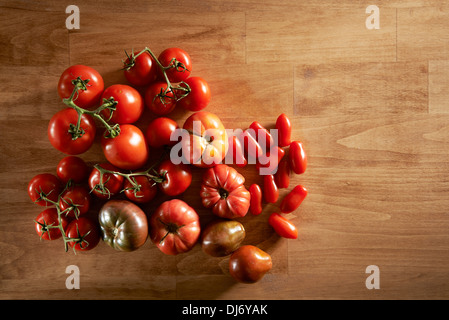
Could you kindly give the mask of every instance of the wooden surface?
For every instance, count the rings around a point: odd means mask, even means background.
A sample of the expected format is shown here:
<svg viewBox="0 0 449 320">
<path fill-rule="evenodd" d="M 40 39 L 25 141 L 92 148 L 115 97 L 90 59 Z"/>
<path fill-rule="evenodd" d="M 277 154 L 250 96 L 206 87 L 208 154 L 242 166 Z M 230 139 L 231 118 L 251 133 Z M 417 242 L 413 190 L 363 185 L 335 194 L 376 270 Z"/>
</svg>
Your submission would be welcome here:
<svg viewBox="0 0 449 320">
<path fill-rule="evenodd" d="M 76 1 L 81 13 L 81 29 L 68 31 L 65 27 L 67 1 L 12 1 L 0 0 L 0 78 L 3 88 L 0 97 L 0 299 L 445 299 L 449 298 L 449 63 L 449 1 L 432 0 L 384 1 L 315 0 L 262 2 L 258 0 L 230 1 Z M 193 62 L 193 74 L 204 77 L 210 84 L 213 96 L 208 110 L 217 113 L 228 128 L 246 128 L 254 119 L 271 129 L 278 114 L 285 112 L 294 124 L 293 138 L 303 141 L 309 157 L 309 165 L 306 174 L 292 178 L 291 185 L 304 184 L 309 190 L 309 196 L 298 210 L 289 216 L 299 228 L 298 240 L 280 239 L 267 224 L 268 215 L 278 209 L 278 204 L 266 206 L 261 216 L 241 219 L 249 233 L 244 243 L 256 245 L 273 255 L 273 268 L 260 283 L 249 285 L 236 283 L 228 274 L 228 258 L 208 258 L 197 245 L 190 253 L 174 257 L 163 255 L 150 241 L 133 253 L 120 253 L 101 243 L 94 251 L 79 254 L 65 253 L 61 241 L 41 242 L 34 231 L 33 220 L 41 210 L 28 199 L 26 188 L 29 180 L 38 173 L 53 172 L 63 154 L 53 149 L 47 138 L 46 130 L 50 117 L 63 107 L 55 89 L 60 75 L 70 64 L 87 64 L 101 71 L 107 85 L 126 82 L 120 70 L 123 50 L 140 49 L 147 45 L 156 53 L 176 45 L 190 52 Z M 195 206 L 204 222 L 212 214 L 202 207 L 198 197 L 199 171 L 195 171 L 194 183 L 182 198 Z M 69 290 L 65 288 L 66 268 L 69 264 L 80 267 L 80 290 Z M 380 8 L 380 30 L 367 30 L 365 7 L 374 4 Z M 365 285 L 368 265 L 377 265 L 380 271 L 380 289 L 368 290 Z M 91 164 L 105 160 L 97 144 L 81 157 Z M 254 167 L 242 169 L 248 184 L 259 180 Z M 178 110 L 171 115 L 181 124 L 189 114 Z M 152 116 L 147 112 L 139 124 L 144 127 Z M 145 208 L 149 214 L 154 205 Z"/>
</svg>

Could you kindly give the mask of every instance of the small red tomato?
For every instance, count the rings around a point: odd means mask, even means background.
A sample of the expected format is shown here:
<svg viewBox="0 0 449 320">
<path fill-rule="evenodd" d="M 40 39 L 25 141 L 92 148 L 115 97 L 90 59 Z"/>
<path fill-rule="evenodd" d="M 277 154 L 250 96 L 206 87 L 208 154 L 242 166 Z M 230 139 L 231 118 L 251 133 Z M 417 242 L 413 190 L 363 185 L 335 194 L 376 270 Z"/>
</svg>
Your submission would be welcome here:
<svg viewBox="0 0 449 320">
<path fill-rule="evenodd" d="M 179 195 L 185 191 L 190 185 L 192 181 L 192 171 L 190 166 L 186 164 L 182 163 L 176 165 L 172 163 L 170 159 L 167 159 L 160 164 L 157 170 L 158 175 L 162 178 L 162 182 L 159 183 L 159 189 L 165 194 L 171 196 L 175 196 Z"/>
<path fill-rule="evenodd" d="M 243 150 L 245 151 L 245 155 L 248 160 L 248 162 L 253 164 L 257 163 L 257 159 L 264 154 L 264 151 L 257 141 L 254 130 L 250 129 L 248 129 L 241 133 L 239 137 L 241 145 L 243 146 Z"/>
<path fill-rule="evenodd" d="M 261 214 L 262 210 L 262 191 L 261 187 L 257 184 L 253 184 L 249 187 L 250 197 L 250 211 L 253 215 L 257 215 Z"/>
<path fill-rule="evenodd" d="M 159 67 L 149 53 L 145 52 L 134 58 L 133 65 L 129 67 L 131 58 L 127 58 L 124 64 L 124 73 L 125 77 L 131 85 L 140 87 L 148 85 L 156 80 Z"/>
<path fill-rule="evenodd" d="M 283 113 L 277 118 L 276 123 L 276 128 L 278 131 L 278 143 L 279 147 L 286 147 L 290 145 L 291 141 L 291 129 L 292 131 L 291 123 L 288 117 Z"/>
<path fill-rule="evenodd" d="M 62 159 L 58 164 L 56 170 L 57 175 L 60 180 L 64 183 L 66 183 L 71 180 L 76 183 L 82 183 L 86 181 L 88 177 L 90 172 L 88 167 L 84 160 L 76 156 L 67 156 Z"/>
<path fill-rule="evenodd" d="M 290 143 L 289 151 L 289 155 L 290 167 L 293 172 L 297 174 L 301 174 L 305 172 L 307 165 L 307 157 L 303 147 L 302 142 L 298 141 L 294 141 Z"/>
<path fill-rule="evenodd" d="M 258 163 L 256 165 L 256 169 L 261 170 L 260 172 L 262 175 L 270 173 L 270 174 L 274 174 L 277 172 L 279 163 L 283 157 L 284 157 L 285 153 L 284 149 L 277 147 L 279 146 L 274 146 L 270 151 L 265 154 L 261 155 L 258 159 Z"/>
<path fill-rule="evenodd" d="M 191 91 L 190 91 L 188 95 L 179 100 L 176 104 L 189 111 L 199 111 L 207 107 L 211 99 L 211 92 L 208 84 L 203 78 L 199 77 L 190 77 L 184 81 L 189 85 Z M 178 99 L 183 93 L 182 91 L 177 92 Z M 182 87 L 186 85 L 181 84 Z"/>
<path fill-rule="evenodd" d="M 165 146 L 172 146 L 174 145 L 179 141 L 175 140 L 171 140 L 171 136 L 174 131 L 179 128 L 178 124 L 173 120 L 169 118 L 165 117 L 159 117 L 150 122 L 147 128 L 146 133 L 146 139 L 149 146 L 155 148 L 159 148 Z"/>
<path fill-rule="evenodd" d="M 301 185 L 297 185 L 285 196 L 281 203 L 281 204 L 280 208 L 282 213 L 290 213 L 296 210 L 301 204 L 307 195 L 308 193 L 307 189 L 303 186 Z"/>
<path fill-rule="evenodd" d="M 178 48 L 168 48 L 162 51 L 158 57 L 158 61 L 166 68 L 165 72 L 170 82 L 176 83 L 179 82 L 184 81 L 190 76 L 192 69 L 191 59 L 188 53 L 182 49 Z M 161 80 L 165 81 L 165 77 L 164 77 L 160 68 L 158 68 L 158 73 Z"/>
<path fill-rule="evenodd" d="M 297 239 L 298 235 L 298 232 L 294 224 L 290 221 L 284 217 L 277 213 L 272 213 L 269 218 L 268 221 L 278 235 L 285 238 L 292 239 Z"/>
<path fill-rule="evenodd" d="M 91 198 L 89 191 L 85 187 L 81 186 L 72 186 L 63 192 L 59 201 L 59 209 L 63 212 L 65 216 L 72 218 L 77 218 L 82 215 L 88 212 L 89 208 L 90 208 Z"/>
<path fill-rule="evenodd" d="M 277 172 L 275 174 L 275 181 L 278 188 L 288 188 L 290 181 L 290 168 L 289 161 L 285 158 L 283 158 L 279 163 Z"/>
<path fill-rule="evenodd" d="M 228 150 L 228 151 L 225 158 L 225 163 L 228 164 L 232 164 L 237 166 L 238 167 L 245 167 L 248 163 L 245 157 L 244 151 L 238 137 L 233 135 L 229 135 L 228 138 L 229 143 Z"/>
<path fill-rule="evenodd" d="M 62 235 L 59 227 L 59 223 L 58 213 L 56 208 L 48 208 L 43 211 L 36 217 L 35 222 L 35 228 L 36 232 L 42 239 L 47 240 L 54 240 L 60 238 Z M 68 223 L 67 217 L 61 216 L 61 226 L 65 229 Z"/>
<path fill-rule="evenodd" d="M 276 203 L 278 199 L 279 195 L 279 191 L 277 186 L 273 175 L 265 175 L 263 178 L 264 183 L 263 188 L 264 186 L 264 197 L 266 202 L 271 203 Z"/>
<path fill-rule="evenodd" d="M 157 187 L 157 183 L 155 182 L 147 176 L 140 175 L 132 177 L 137 185 L 137 187 L 133 186 L 130 181 L 126 178 L 124 185 L 124 192 L 127 198 L 133 202 L 142 203 L 147 203 L 153 199 L 156 196 L 158 188 Z"/>
<path fill-rule="evenodd" d="M 88 183 L 92 193 L 96 196 L 101 199 L 108 199 L 121 191 L 124 181 L 124 177 L 120 175 L 107 172 L 103 174 L 95 167 L 91 172 Z M 120 169 L 109 163 L 103 163 L 99 165 L 99 166 L 109 171 L 116 172 L 120 172 Z"/>
<path fill-rule="evenodd" d="M 267 272 L 272 268 L 272 260 L 270 255 L 264 251 L 252 245 L 245 245 L 234 251 L 229 260 L 229 271 L 231 276 L 236 280 L 243 283 L 254 283 L 262 279 Z"/>
<path fill-rule="evenodd" d="M 145 104 L 149 109 L 152 112 L 157 115 L 165 115 L 173 111 L 176 105 L 176 100 L 172 90 L 167 88 L 167 82 L 155 82 L 149 86 L 146 90 L 144 94 L 144 98 Z"/>
<path fill-rule="evenodd" d="M 144 101 L 140 93 L 134 88 L 130 86 L 121 84 L 114 84 L 105 89 L 102 95 L 102 100 L 113 98 L 117 103 L 111 117 L 111 110 L 105 109 L 100 113 L 104 119 L 110 119 L 111 123 L 126 124 L 130 124 L 136 122 L 141 116 L 144 110 Z"/>
<path fill-rule="evenodd" d="M 50 206 L 55 204 L 51 202 L 57 202 L 60 194 L 63 188 L 61 181 L 54 175 L 47 173 L 43 173 L 35 176 L 31 179 L 28 185 L 28 194 L 31 200 L 38 205 L 43 206 Z M 44 200 L 43 197 L 48 199 L 49 201 Z"/>
<path fill-rule="evenodd" d="M 253 121 L 249 127 L 251 129 L 253 129 L 256 135 L 257 140 L 262 149 L 266 151 L 271 149 L 275 145 L 274 140 L 270 132 L 263 126 L 257 121 Z"/>
<path fill-rule="evenodd" d="M 80 217 L 80 218 L 69 223 L 66 230 L 66 236 L 71 239 L 68 243 L 68 245 L 78 251 L 86 251 L 94 249 L 98 244 L 101 238 L 100 231 L 99 223 L 98 222 L 86 217 Z"/>
</svg>

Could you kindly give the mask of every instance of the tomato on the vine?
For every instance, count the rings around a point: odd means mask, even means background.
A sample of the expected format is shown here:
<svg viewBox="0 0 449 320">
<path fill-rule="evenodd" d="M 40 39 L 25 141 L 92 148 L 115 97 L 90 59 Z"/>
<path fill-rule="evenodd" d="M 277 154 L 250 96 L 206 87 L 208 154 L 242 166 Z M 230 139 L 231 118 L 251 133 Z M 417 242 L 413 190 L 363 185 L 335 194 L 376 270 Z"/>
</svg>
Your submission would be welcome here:
<svg viewBox="0 0 449 320">
<path fill-rule="evenodd" d="M 100 230 L 98 222 L 86 217 L 81 217 L 78 219 L 76 219 L 69 223 L 66 229 L 66 236 L 71 239 L 68 243 L 68 245 L 78 251 L 88 251 L 93 249 L 97 246 L 99 242 L 101 237 Z"/>
<path fill-rule="evenodd" d="M 129 81 L 131 85 L 140 87 L 148 85 L 156 80 L 157 76 L 157 71 L 159 67 L 149 53 L 144 52 L 133 59 L 133 67 L 128 67 L 132 60 L 128 57 L 124 63 L 124 72 L 125 78 Z"/>
<path fill-rule="evenodd" d="M 177 106 L 178 105 L 187 110 L 192 111 L 199 111 L 207 107 L 211 99 L 211 93 L 210 88 L 207 82 L 203 78 L 199 77 L 188 77 L 184 82 L 190 87 L 190 91 L 187 96 L 184 97 L 177 102 Z M 182 83 L 181 86 L 185 86 Z"/>
<path fill-rule="evenodd" d="M 158 185 L 160 190 L 165 194 L 171 196 L 176 196 L 184 192 L 190 185 L 192 181 L 192 171 L 189 165 L 182 163 L 176 165 L 172 163 L 170 159 L 167 159 L 162 162 L 157 169 L 157 173 L 162 180 Z"/>
<path fill-rule="evenodd" d="M 148 107 L 150 111 L 157 115 L 165 115 L 173 111 L 176 105 L 176 98 L 171 88 L 167 89 L 168 87 L 166 82 L 159 81 L 147 86 L 149 87 L 145 90 L 144 97 L 145 105 Z"/>
<path fill-rule="evenodd" d="M 72 218 L 76 218 L 87 213 L 90 207 L 91 199 L 90 192 L 84 187 L 79 185 L 75 185 L 70 187 L 62 193 L 59 202 L 59 207 L 61 211 L 65 211 L 65 216 Z"/>
<path fill-rule="evenodd" d="M 192 69 L 191 59 L 189 54 L 182 49 L 178 48 L 168 48 L 163 51 L 159 54 L 158 60 L 162 65 L 163 67 L 167 68 L 165 72 L 170 82 L 176 83 L 179 82 L 184 81 L 190 76 Z M 159 78 L 164 81 L 165 81 L 162 70 L 158 67 Z"/>
<path fill-rule="evenodd" d="M 169 118 L 165 117 L 159 117 L 150 122 L 147 128 L 145 136 L 146 136 L 147 142 L 149 146 L 155 148 L 159 148 L 165 146 L 172 146 L 179 141 L 172 141 L 171 136 L 174 131 L 179 128 L 178 124 L 173 120 Z"/>
<path fill-rule="evenodd" d="M 86 152 L 93 144 L 96 132 L 96 126 L 92 117 L 87 114 L 82 114 L 80 122 L 80 132 L 75 132 L 78 121 L 78 112 L 74 109 L 69 107 L 62 110 L 53 115 L 48 126 L 48 136 L 51 144 L 58 150 L 66 154 L 75 155 Z M 75 139 L 73 138 L 77 135 L 80 135 Z"/>
<path fill-rule="evenodd" d="M 136 122 L 141 116 L 144 110 L 144 101 L 140 93 L 134 88 L 130 86 L 122 84 L 114 84 L 105 89 L 101 97 L 102 99 L 108 99 L 113 98 L 117 103 L 111 117 L 111 109 L 104 109 L 101 113 L 104 119 L 110 119 L 111 122 L 121 124 L 130 124 Z"/>
<path fill-rule="evenodd" d="M 67 156 L 60 160 L 57 166 L 56 171 L 58 177 L 62 182 L 66 183 L 71 180 L 76 183 L 81 183 L 87 180 L 90 172 L 89 168 L 85 161 L 79 157 L 75 156 Z"/>
<path fill-rule="evenodd" d="M 102 93 L 104 89 L 104 82 L 102 77 L 99 72 L 92 68 L 84 65 L 73 65 L 65 70 L 60 77 L 58 85 L 58 93 L 61 99 L 69 98 L 74 90 L 74 86 L 73 81 L 80 77 L 84 81 L 90 80 L 85 85 L 85 90 L 78 90 L 74 97 L 74 101 L 77 106 L 87 109 L 91 108 L 99 104 Z"/>
<path fill-rule="evenodd" d="M 28 188 L 28 194 L 31 200 L 38 205 L 43 206 L 50 206 L 54 204 L 51 202 L 57 202 L 59 195 L 63 189 L 63 186 L 61 182 L 55 175 L 48 173 L 43 173 L 35 176 L 29 181 Z M 46 197 L 49 201 L 47 201 L 41 197 Z"/>
<path fill-rule="evenodd" d="M 123 189 L 126 197 L 130 200 L 134 202 L 141 203 L 146 203 L 151 201 L 156 196 L 158 188 L 157 183 L 147 176 L 143 175 L 139 175 L 131 178 L 137 185 L 136 189 L 131 182 L 127 179 L 125 180 Z"/>
<path fill-rule="evenodd" d="M 91 172 L 88 182 L 90 188 L 92 193 L 96 196 L 101 199 L 108 199 L 113 196 L 119 193 L 122 189 L 124 181 L 124 177 L 120 175 L 107 172 L 101 174 L 97 168 L 94 168 Z M 107 170 L 116 172 L 120 172 L 120 169 L 109 163 L 102 163 L 98 165 Z"/>
<path fill-rule="evenodd" d="M 60 222 L 58 217 L 58 213 L 56 208 L 47 208 L 38 215 L 35 220 L 35 228 L 36 232 L 40 237 L 41 239 L 46 240 L 54 240 L 60 238 L 62 235 L 59 226 Z M 61 225 L 64 231 L 68 223 L 67 218 L 61 215 Z"/>
</svg>

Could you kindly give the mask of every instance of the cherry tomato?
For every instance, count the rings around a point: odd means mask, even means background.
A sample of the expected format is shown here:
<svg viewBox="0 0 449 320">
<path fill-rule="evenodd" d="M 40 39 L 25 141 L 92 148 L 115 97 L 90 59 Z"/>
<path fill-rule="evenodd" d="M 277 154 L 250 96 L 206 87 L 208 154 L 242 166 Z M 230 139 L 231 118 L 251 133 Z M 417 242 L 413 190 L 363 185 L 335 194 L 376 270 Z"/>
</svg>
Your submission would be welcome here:
<svg viewBox="0 0 449 320">
<path fill-rule="evenodd" d="M 192 172 L 190 166 L 186 164 L 181 163 L 177 165 L 173 164 L 169 158 L 160 164 L 157 170 L 158 175 L 162 178 L 162 182 L 158 184 L 161 191 L 165 194 L 171 196 L 175 196 L 179 195 L 185 191 L 190 185 L 192 181 Z"/>
<path fill-rule="evenodd" d="M 58 177 L 63 183 L 67 183 L 70 179 L 71 180 L 76 183 L 81 183 L 86 182 L 90 172 L 89 168 L 83 159 L 76 156 L 67 156 L 60 160 L 57 166 L 56 171 Z"/>
<path fill-rule="evenodd" d="M 134 170 L 142 167 L 147 162 L 149 155 L 147 144 L 144 136 L 141 130 L 137 127 L 131 124 L 125 124 L 120 126 L 120 134 L 114 138 L 106 138 L 104 135 L 101 140 L 102 149 L 105 156 L 108 161 L 115 166 L 122 169 Z"/>
<path fill-rule="evenodd" d="M 178 141 L 172 141 L 171 136 L 174 131 L 179 128 L 178 124 L 173 120 L 169 118 L 165 117 L 159 117 L 150 122 L 148 126 L 145 134 L 147 142 L 149 146 L 155 148 L 159 148 L 165 146 L 171 146 L 175 145 Z"/>
<path fill-rule="evenodd" d="M 254 283 L 262 279 L 267 272 L 272 269 L 272 260 L 270 255 L 264 251 L 252 245 L 243 245 L 231 255 L 229 262 L 229 271 L 231 276 L 236 280 L 243 283 Z"/>
<path fill-rule="evenodd" d="M 192 69 L 191 58 L 187 52 L 179 48 L 168 48 L 163 51 L 159 54 L 158 61 L 165 67 L 169 67 L 165 72 L 170 82 L 176 83 L 179 82 L 184 81 L 190 76 Z M 158 69 L 158 73 L 161 80 L 165 81 L 162 71 L 159 67 Z"/>
<path fill-rule="evenodd" d="M 101 113 L 104 119 L 110 119 L 111 123 L 126 124 L 130 124 L 136 122 L 141 116 L 144 110 L 144 102 L 141 94 L 137 90 L 130 86 L 121 84 L 114 84 L 105 89 L 102 95 L 102 100 L 113 98 L 117 103 L 115 107 L 117 109 L 113 111 L 111 117 L 111 110 L 105 108 Z"/>
<path fill-rule="evenodd" d="M 51 143 L 56 149 L 66 154 L 75 155 L 86 152 L 92 145 L 94 141 L 96 132 L 96 126 L 94 120 L 90 115 L 84 114 L 81 117 L 80 128 L 81 132 L 79 137 L 74 140 L 74 128 L 78 121 L 78 114 L 76 110 L 70 107 L 59 111 L 50 120 L 48 127 L 48 136 Z"/>
<path fill-rule="evenodd" d="M 155 182 L 147 176 L 143 175 L 140 175 L 132 177 L 139 187 L 135 188 L 128 179 L 125 180 L 124 185 L 124 192 L 127 198 L 133 202 L 142 203 L 147 203 L 151 201 L 156 196 L 158 188 L 156 182 Z"/>
<path fill-rule="evenodd" d="M 279 115 L 276 121 L 276 128 L 278 131 L 278 143 L 279 147 L 286 147 L 290 145 L 291 141 L 291 129 L 292 131 L 290 119 L 283 113 Z"/>
<path fill-rule="evenodd" d="M 177 104 L 183 108 L 190 111 L 199 111 L 207 107 L 211 99 L 211 93 L 210 88 L 207 82 L 203 78 L 199 77 L 190 77 L 183 82 L 187 83 L 189 86 L 191 91 L 188 95 L 178 101 Z M 178 93 L 179 95 L 183 93 Z"/>
<path fill-rule="evenodd" d="M 182 200 L 176 199 L 163 202 L 153 213 L 149 219 L 149 223 L 150 237 L 153 243 L 164 253 L 170 255 L 175 255 L 186 252 L 192 249 L 197 242 L 199 238 L 201 230 L 199 217 L 195 210 Z"/>
<path fill-rule="evenodd" d="M 66 236 L 72 239 L 72 240 L 68 242 L 68 245 L 78 251 L 88 251 L 94 249 L 98 244 L 101 238 L 99 226 L 98 222 L 86 217 L 81 217 L 78 219 L 76 219 L 69 223 L 66 230 Z"/>
<path fill-rule="evenodd" d="M 61 196 L 59 202 L 59 207 L 61 211 L 65 211 L 64 215 L 70 218 L 76 218 L 87 213 L 90 207 L 91 199 L 90 193 L 85 187 L 81 186 L 73 186 L 67 189 Z"/>
<path fill-rule="evenodd" d="M 271 203 L 276 203 L 278 199 L 279 195 L 279 191 L 277 186 L 273 175 L 265 175 L 263 176 L 264 186 L 263 184 L 264 190 L 264 197 L 266 202 Z"/>
<path fill-rule="evenodd" d="M 176 98 L 171 89 L 167 90 L 167 83 L 159 81 L 152 84 L 145 90 L 144 97 L 145 104 L 149 109 L 152 112 L 157 115 L 165 115 L 173 111 L 176 105 Z"/>
<path fill-rule="evenodd" d="M 60 194 L 63 189 L 63 186 L 61 182 L 55 175 L 47 173 L 43 173 L 35 176 L 31 179 L 28 185 L 28 194 L 31 200 L 35 203 L 40 206 L 50 206 L 54 204 L 51 202 L 57 202 Z M 42 199 L 42 196 L 46 197 L 49 201 Z"/>
<path fill-rule="evenodd" d="M 263 208 L 262 207 L 262 196 L 263 196 L 261 187 L 257 184 L 253 184 L 249 187 L 250 197 L 250 210 L 253 215 L 257 215 L 261 214 Z"/>
<path fill-rule="evenodd" d="M 288 187 L 290 183 L 290 166 L 287 157 L 281 160 L 278 166 L 278 170 L 275 174 L 275 181 L 278 188 L 288 188 Z"/>
<path fill-rule="evenodd" d="M 269 218 L 268 221 L 278 235 L 285 238 L 292 239 L 297 239 L 298 235 L 298 232 L 294 224 L 290 221 L 278 213 L 272 213 Z"/>
<path fill-rule="evenodd" d="M 59 223 L 58 213 L 56 208 L 48 208 L 43 211 L 36 217 L 35 222 L 35 229 L 37 234 L 39 235 L 41 239 L 46 240 L 54 240 L 60 238 L 62 235 L 59 227 Z M 61 215 L 61 223 L 64 231 L 68 223 L 67 218 Z"/>
<path fill-rule="evenodd" d="M 124 177 L 120 175 L 105 172 L 102 176 L 100 172 L 96 167 L 91 172 L 88 183 L 92 193 L 96 196 L 101 199 L 108 199 L 113 196 L 119 193 L 122 189 L 124 181 Z M 116 172 L 120 172 L 120 169 L 109 163 L 102 163 L 98 165 L 107 170 Z"/>
<path fill-rule="evenodd" d="M 58 93 L 61 99 L 68 98 L 70 97 L 74 89 L 74 84 L 71 82 L 79 77 L 83 80 L 89 80 L 86 84 L 86 90 L 78 90 L 78 93 L 74 97 L 74 103 L 81 108 L 89 109 L 99 104 L 100 102 L 101 95 L 104 89 L 104 82 L 102 76 L 94 69 L 90 67 L 82 65 L 73 65 L 65 70 L 60 77 L 58 85 Z"/>
<path fill-rule="evenodd" d="M 307 189 L 303 186 L 301 185 L 297 185 L 285 196 L 281 203 L 281 204 L 280 208 L 282 213 L 290 213 L 296 210 L 301 204 L 307 195 L 308 193 Z"/>
<path fill-rule="evenodd" d="M 134 58 L 134 65 L 128 69 L 127 67 L 130 63 L 130 58 L 127 58 L 124 64 L 124 73 L 125 77 L 131 85 L 140 87 L 148 85 L 156 80 L 157 76 L 157 71 L 159 67 L 149 53 L 145 52 Z"/>
<path fill-rule="evenodd" d="M 201 187 L 200 195 L 202 199 L 202 204 L 207 208 L 212 209 L 213 214 L 223 218 L 227 218 L 231 219 L 245 216 L 249 210 L 250 204 L 250 192 L 244 187 L 245 178 L 233 168 L 224 164 L 219 164 L 214 167 L 207 169 L 204 174 Z"/>
<path fill-rule="evenodd" d="M 298 141 L 294 141 L 290 144 L 289 151 L 289 157 L 290 167 L 293 172 L 297 174 L 301 174 L 305 172 L 307 165 L 307 157 L 305 152 L 303 146 L 302 142 Z"/>
</svg>

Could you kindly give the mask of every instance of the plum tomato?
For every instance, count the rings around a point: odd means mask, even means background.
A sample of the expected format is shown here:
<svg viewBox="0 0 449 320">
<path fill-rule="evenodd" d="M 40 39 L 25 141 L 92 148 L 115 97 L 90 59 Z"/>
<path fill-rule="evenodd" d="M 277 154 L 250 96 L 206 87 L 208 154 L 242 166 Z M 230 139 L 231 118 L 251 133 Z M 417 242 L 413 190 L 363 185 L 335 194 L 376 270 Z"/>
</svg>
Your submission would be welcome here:
<svg viewBox="0 0 449 320">
<path fill-rule="evenodd" d="M 305 152 L 303 146 L 302 142 L 298 141 L 294 141 L 290 143 L 289 152 L 289 161 L 290 167 L 293 173 L 300 174 L 304 173 L 307 167 L 307 157 Z"/>
<path fill-rule="evenodd" d="M 290 145 L 291 141 L 291 132 L 292 128 L 291 123 L 289 119 L 286 114 L 282 113 L 283 114 L 279 115 L 276 121 L 276 125 L 275 126 L 278 131 L 278 146 L 281 147 L 286 147 Z"/>
<path fill-rule="evenodd" d="M 288 188 L 288 187 L 290 183 L 290 167 L 289 162 L 287 157 L 285 157 L 279 162 L 278 169 L 275 174 L 275 182 L 279 189 L 284 188 Z"/>
<path fill-rule="evenodd" d="M 245 238 L 246 234 L 244 226 L 239 221 L 231 220 L 217 219 L 207 224 L 201 235 L 201 241 L 202 249 L 205 253 L 214 257 L 221 257 L 226 256 L 238 249 L 238 248 Z"/>
<path fill-rule="evenodd" d="M 117 103 L 111 116 L 111 109 L 105 109 L 101 112 L 101 116 L 105 119 L 109 120 L 113 123 L 124 124 L 131 124 L 137 121 L 141 116 L 144 110 L 144 101 L 140 93 L 134 88 L 130 86 L 122 84 L 114 84 L 105 89 L 102 95 L 102 100 L 113 98 Z"/>
<path fill-rule="evenodd" d="M 164 50 L 160 53 L 158 57 L 158 61 L 164 66 L 166 74 L 170 82 L 175 83 L 179 82 L 184 81 L 190 76 L 192 69 L 192 65 L 190 56 L 185 50 L 178 48 L 172 47 L 174 48 L 168 48 Z M 162 81 L 166 81 L 162 71 L 159 67 L 158 70 L 159 77 Z"/>
<path fill-rule="evenodd" d="M 281 203 L 280 208 L 282 213 L 290 213 L 296 210 L 301 204 L 307 195 L 308 191 L 305 187 L 301 185 L 297 185 L 284 197 Z"/>
<path fill-rule="evenodd" d="M 263 189 L 264 198 L 267 203 L 276 203 L 279 197 L 279 190 L 277 186 L 273 175 L 264 175 L 263 178 L 263 185 L 264 191 Z"/>
<path fill-rule="evenodd" d="M 272 213 L 269 218 L 268 221 L 278 235 L 285 238 L 292 239 L 297 239 L 298 235 L 298 232 L 294 224 L 290 221 L 278 213 Z"/>
<path fill-rule="evenodd" d="M 262 208 L 263 195 L 261 187 L 257 184 L 253 184 L 249 187 L 250 197 L 250 211 L 253 215 L 257 215 L 261 214 L 263 207 Z"/>
<path fill-rule="evenodd" d="M 57 202 L 59 196 L 63 189 L 63 186 L 61 182 L 55 175 L 48 173 L 43 173 L 35 176 L 29 181 L 28 188 L 28 194 L 31 200 L 35 203 L 40 206 L 50 206 Z M 43 196 L 49 200 L 48 202 L 42 198 Z"/>
<path fill-rule="evenodd" d="M 244 245 L 233 252 L 229 260 L 229 272 L 232 277 L 239 282 L 246 283 L 254 283 L 262 279 L 267 272 L 272 269 L 272 260 L 269 254 L 253 245 Z"/>
</svg>

